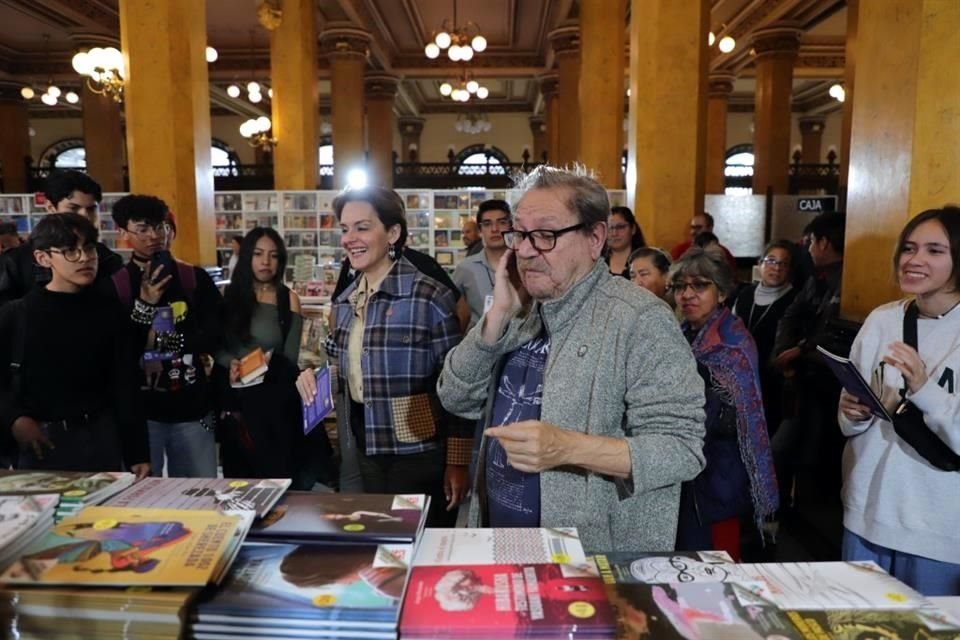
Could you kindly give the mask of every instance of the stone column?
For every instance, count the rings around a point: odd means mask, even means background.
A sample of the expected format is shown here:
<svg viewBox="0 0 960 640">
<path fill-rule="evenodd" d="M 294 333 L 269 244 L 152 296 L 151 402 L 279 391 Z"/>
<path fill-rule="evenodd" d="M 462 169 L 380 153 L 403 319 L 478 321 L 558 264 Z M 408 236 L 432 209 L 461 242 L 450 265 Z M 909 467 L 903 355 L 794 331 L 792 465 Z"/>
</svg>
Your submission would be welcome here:
<svg viewBox="0 0 960 640">
<path fill-rule="evenodd" d="M 789 178 L 791 119 L 791 107 L 793 72 L 799 48 L 800 30 L 792 26 L 780 26 L 759 30 L 754 35 L 752 45 L 756 53 L 755 127 L 753 140 L 755 161 L 754 165 L 753 190 L 755 194 L 766 194 L 768 187 L 775 194 L 786 194 L 789 189 Z"/>
<path fill-rule="evenodd" d="M 542 162 L 546 151 L 547 128 L 545 122 L 545 118 L 541 116 L 529 117 L 529 123 L 533 139 L 533 146 L 531 162 L 535 164 Z"/>
<path fill-rule="evenodd" d="M 141 0 L 120 0 L 119 9 L 122 46 L 126 61 L 127 76 L 124 97 L 130 188 L 132 192 L 152 194 L 161 197 L 177 215 L 178 230 L 175 251 L 183 260 L 200 265 L 212 265 L 216 263 L 213 187 L 210 150 L 211 140 L 209 85 L 205 48 L 207 43 L 206 13 L 198 10 L 195 0 L 167 0 L 163 2 L 145 2 Z"/>
<path fill-rule="evenodd" d="M 538 78 L 544 101 L 544 116 L 546 128 L 546 136 L 545 147 L 548 163 L 558 165 L 560 129 L 559 82 L 557 73 L 544 74 Z"/>
<path fill-rule="evenodd" d="M 841 307 L 844 316 L 861 320 L 875 307 L 902 295 L 887 275 L 886 261 L 905 222 L 924 210 L 960 201 L 960 82 L 956 61 L 960 58 L 960 4 L 952 0 L 886 0 L 885 2 L 860 2 L 857 48 L 856 91 L 853 111 L 847 203 L 847 227 Z"/>
<path fill-rule="evenodd" d="M 725 190 L 726 135 L 729 98 L 733 90 L 734 74 L 716 73 L 709 76 L 707 110 L 705 188 L 705 193 L 712 194 L 723 194 Z"/>
<path fill-rule="evenodd" d="M 621 161 L 623 138 L 624 102 L 625 0 L 606 0 L 602 2 L 581 2 L 580 7 L 581 54 L 580 65 L 588 72 L 579 74 L 579 113 L 589 116 L 580 118 L 579 159 L 587 167 L 595 171 L 600 182 L 608 188 L 619 189 L 623 184 Z"/>
<path fill-rule="evenodd" d="M 822 163 L 821 154 L 821 147 L 825 120 L 825 116 L 806 116 L 798 119 L 798 124 L 801 135 L 801 164 L 818 164 Z"/>
<path fill-rule="evenodd" d="M 710 0 L 632 0 L 631 15 L 640 19 L 630 20 L 630 81 L 627 183 L 628 200 L 649 243 L 668 249 L 687 237 L 690 218 L 703 210 L 704 169 L 706 136 L 707 40 Z"/>
<path fill-rule="evenodd" d="M 420 151 L 420 137 L 425 123 L 425 119 L 416 117 L 402 117 L 397 121 L 401 139 L 400 162 L 418 162 L 422 161 Z"/>
<path fill-rule="evenodd" d="M 569 26 L 552 31 L 548 36 L 556 53 L 558 69 L 559 98 L 558 105 L 558 134 L 562 132 L 558 137 L 556 159 L 550 161 L 560 165 L 569 165 L 579 160 L 580 139 L 579 90 L 580 66 L 579 31 L 577 27 Z"/>
<path fill-rule="evenodd" d="M 324 30 L 320 36 L 320 47 L 330 60 L 331 82 L 331 118 L 334 153 L 334 181 L 338 188 L 346 187 L 348 174 L 351 169 L 365 168 L 364 137 L 364 71 L 367 62 L 366 58 L 371 37 L 368 32 L 352 27 L 338 27 Z"/>
<path fill-rule="evenodd" d="M 393 187 L 393 168 L 394 112 L 394 103 L 397 92 L 398 78 L 390 74 L 377 73 L 367 75 L 365 79 L 365 95 L 367 110 L 368 169 L 370 176 L 370 183 L 388 188 Z"/>
<path fill-rule="evenodd" d="M 280 190 L 315 190 L 318 184 L 318 119 L 317 42 L 315 26 L 315 8 L 313 0 L 284 0 L 282 20 L 278 28 L 270 32 L 270 52 L 272 100 L 272 135 L 279 141 L 273 152 L 274 188 Z"/>
<path fill-rule="evenodd" d="M 5 83 L 0 86 L 0 165 L 2 165 L 3 193 L 26 193 L 28 181 L 28 160 L 31 156 L 28 107 L 26 102 L 19 93 L 22 84 Z"/>
<path fill-rule="evenodd" d="M 842 111 L 842 124 L 840 148 L 840 173 L 839 184 L 842 204 L 846 202 L 850 158 L 851 134 L 855 88 L 856 57 L 858 42 L 858 19 L 860 8 L 860 0 L 847 0 L 847 30 L 845 48 L 845 63 L 844 82 L 845 98 Z"/>
</svg>

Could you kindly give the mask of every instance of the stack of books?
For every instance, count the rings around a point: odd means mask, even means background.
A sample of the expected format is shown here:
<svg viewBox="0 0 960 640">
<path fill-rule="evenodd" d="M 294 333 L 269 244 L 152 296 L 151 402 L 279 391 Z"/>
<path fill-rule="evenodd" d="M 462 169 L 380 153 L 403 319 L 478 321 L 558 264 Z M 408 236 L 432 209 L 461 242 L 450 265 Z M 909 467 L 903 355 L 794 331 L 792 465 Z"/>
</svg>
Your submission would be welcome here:
<svg viewBox="0 0 960 640">
<path fill-rule="evenodd" d="M 208 590 L 198 602 L 190 632 L 199 640 L 218 640 L 222 638 L 296 638 L 309 637 L 356 638 L 396 638 L 402 596 L 406 586 L 416 538 L 423 528 L 430 499 L 423 495 L 357 495 L 290 492 L 268 515 L 254 525 L 225 583 L 218 590 Z"/>
<path fill-rule="evenodd" d="M 59 494 L 37 494 L 18 496 L 0 496 L 0 568 L 8 566 L 30 545 L 49 530 L 53 524 L 55 510 L 59 500 Z"/>
<path fill-rule="evenodd" d="M 144 479 L 105 502 L 106 506 L 121 507 L 139 507 L 173 509 L 212 510 L 227 513 L 250 511 L 258 518 L 265 516 L 283 496 L 291 484 L 290 479 L 232 479 L 188 478 L 151 478 Z"/>
<path fill-rule="evenodd" d="M 594 559 L 607 587 L 608 596 L 618 615 L 618 638 L 777 638 L 801 640 L 825 640 L 831 638 L 958 638 L 960 622 L 935 607 L 929 600 L 869 562 L 783 563 L 736 564 L 722 552 L 698 552 L 597 554 Z"/>
<path fill-rule="evenodd" d="M 61 497 L 55 516 L 56 522 L 76 514 L 85 507 L 100 504 L 115 494 L 132 485 L 135 479 L 135 474 L 124 472 L 77 472 L 55 471 L 16 471 L 2 470 L 0 474 L 0 495 L 21 495 L 51 493 L 58 493 Z"/>
<path fill-rule="evenodd" d="M 616 630 L 615 618 L 596 566 L 586 558 L 575 529 L 428 529 L 424 533 L 415 556 L 401 616 L 400 629 L 402 638 L 524 638 L 528 637 L 611 638 Z"/>
</svg>

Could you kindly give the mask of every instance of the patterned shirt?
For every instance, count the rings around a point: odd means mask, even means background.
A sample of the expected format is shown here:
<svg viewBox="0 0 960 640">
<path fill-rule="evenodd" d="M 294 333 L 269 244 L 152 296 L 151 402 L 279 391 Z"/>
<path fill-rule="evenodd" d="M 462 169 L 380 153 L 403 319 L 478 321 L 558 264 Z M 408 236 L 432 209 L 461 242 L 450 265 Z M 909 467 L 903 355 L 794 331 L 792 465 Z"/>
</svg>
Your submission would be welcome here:
<svg viewBox="0 0 960 640">
<path fill-rule="evenodd" d="M 486 456 L 486 480 L 488 503 L 489 527 L 540 527 L 540 475 L 517 470 L 508 464 L 506 452 L 496 438 L 488 438 Z M 548 336 L 544 333 L 520 347 L 509 355 L 502 372 L 492 410 L 491 426 L 503 426 L 526 420 L 540 419 L 544 372 L 550 345 Z"/>
<path fill-rule="evenodd" d="M 460 340 L 454 293 L 435 280 L 421 273 L 404 258 L 395 263 L 376 291 L 366 301 L 366 320 L 363 330 L 361 360 L 366 454 L 411 454 L 440 448 L 446 440 L 447 464 L 469 465 L 473 426 L 469 421 L 445 413 L 436 396 L 436 381 L 446 355 Z M 350 336 L 357 326 L 354 305 L 349 301 L 358 284 L 355 280 L 335 299 L 333 307 L 336 325 L 327 343 L 328 355 L 339 363 L 341 379 L 348 379 L 350 362 L 348 351 Z"/>
</svg>

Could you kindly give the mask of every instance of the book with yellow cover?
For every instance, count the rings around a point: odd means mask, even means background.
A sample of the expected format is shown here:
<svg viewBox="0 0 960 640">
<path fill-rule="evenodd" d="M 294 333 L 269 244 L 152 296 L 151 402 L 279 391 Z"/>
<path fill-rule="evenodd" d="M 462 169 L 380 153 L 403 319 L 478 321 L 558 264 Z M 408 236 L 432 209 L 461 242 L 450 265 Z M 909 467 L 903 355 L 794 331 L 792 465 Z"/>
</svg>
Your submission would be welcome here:
<svg viewBox="0 0 960 640">
<path fill-rule="evenodd" d="M 164 586 L 203 586 L 224 571 L 224 556 L 229 556 L 237 528 L 244 526 L 239 517 L 211 511 L 174 510 L 107 507 L 87 507 L 76 516 L 63 520 L 46 535 L 30 546 L 0 577 L 0 581 L 9 584 L 77 584 L 122 586 L 137 585 Z"/>
</svg>

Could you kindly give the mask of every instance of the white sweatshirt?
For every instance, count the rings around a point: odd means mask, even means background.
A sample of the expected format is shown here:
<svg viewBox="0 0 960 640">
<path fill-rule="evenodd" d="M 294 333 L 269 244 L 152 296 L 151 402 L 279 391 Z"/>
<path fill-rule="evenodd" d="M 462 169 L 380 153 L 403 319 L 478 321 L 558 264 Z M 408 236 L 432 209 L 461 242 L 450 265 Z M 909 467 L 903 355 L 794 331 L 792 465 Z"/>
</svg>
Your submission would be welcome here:
<svg viewBox="0 0 960 640">
<path fill-rule="evenodd" d="M 940 561 L 960 564 L 960 472 L 944 472 L 932 466 L 898 436 L 888 421 L 873 417 L 865 421 L 851 421 L 840 413 L 838 422 L 848 439 L 843 456 L 843 479 L 844 525 L 848 529 L 877 545 Z M 923 413 L 927 425 L 955 451 L 960 452 L 960 311 L 959 307 L 940 319 L 918 318 L 918 352 L 926 365 L 928 380 L 918 393 L 906 395 Z M 853 344 L 850 357 L 891 414 L 899 403 L 903 379 L 898 369 L 882 363 L 891 343 L 903 340 L 903 320 L 906 301 L 901 300 L 878 307 L 867 318 Z"/>
</svg>

